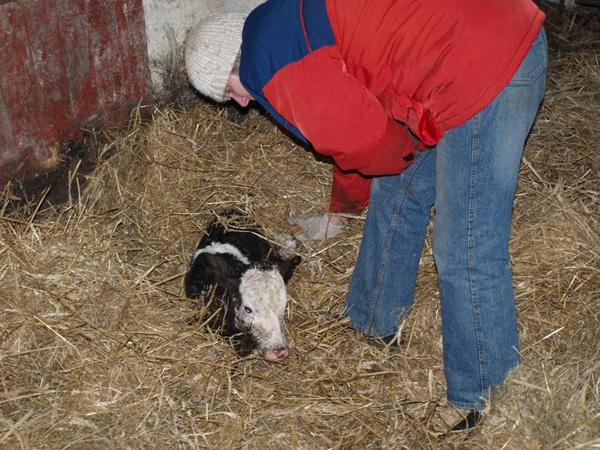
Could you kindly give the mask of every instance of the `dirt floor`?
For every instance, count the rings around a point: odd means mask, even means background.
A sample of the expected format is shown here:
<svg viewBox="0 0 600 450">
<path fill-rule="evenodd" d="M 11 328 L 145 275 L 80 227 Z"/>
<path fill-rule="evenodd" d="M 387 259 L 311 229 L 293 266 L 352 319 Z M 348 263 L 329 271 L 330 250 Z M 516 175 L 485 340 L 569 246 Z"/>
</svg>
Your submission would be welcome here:
<svg viewBox="0 0 600 450">
<path fill-rule="evenodd" d="M 71 194 L 65 203 L 52 206 L 42 197 L 15 208 L 10 188 L 4 190 L 0 201 L 0 448 L 45 449 L 378 449 L 551 449 L 600 448 L 600 48 L 600 20 L 596 9 L 564 16 L 562 25 L 549 8 L 548 34 L 551 48 L 547 95 L 523 157 L 511 245 L 519 321 L 522 362 L 491 401 L 484 425 L 470 433 L 448 433 L 461 414 L 446 402 L 441 352 L 440 312 L 436 276 L 429 238 L 424 250 L 414 309 L 401 328 L 401 347 L 387 347 L 350 329 L 343 315 L 344 299 L 361 239 L 363 219 L 352 219 L 348 231 L 326 241 L 301 244 L 297 252 L 304 258 L 289 285 L 290 302 L 286 316 L 291 356 L 282 364 L 267 363 L 255 353 L 245 358 L 237 357 L 228 341 L 211 333 L 202 322 L 190 322 L 198 307 L 183 295 L 183 276 L 199 237 L 218 211 L 233 206 L 246 208 L 271 239 L 297 231 L 286 222 L 292 214 L 324 212 L 328 206 L 331 166 L 300 147 L 263 116 L 254 114 L 233 122 L 227 110 L 200 102 L 186 109 L 156 109 L 150 122 L 134 117 L 128 129 L 102 136 L 96 170 L 81 176 L 74 165 L 64 183 Z"/>
</svg>

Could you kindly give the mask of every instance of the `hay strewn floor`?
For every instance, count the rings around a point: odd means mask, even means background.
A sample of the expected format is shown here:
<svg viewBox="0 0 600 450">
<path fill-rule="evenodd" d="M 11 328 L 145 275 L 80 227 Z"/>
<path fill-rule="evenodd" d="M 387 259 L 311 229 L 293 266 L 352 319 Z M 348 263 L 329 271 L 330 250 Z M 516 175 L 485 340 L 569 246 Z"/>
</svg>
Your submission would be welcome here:
<svg viewBox="0 0 600 450">
<path fill-rule="evenodd" d="M 198 324 L 187 324 L 195 305 L 183 296 L 182 277 L 196 242 L 215 211 L 234 205 L 245 206 L 275 240 L 278 233 L 294 231 L 285 220 L 293 214 L 327 209 L 331 167 L 298 147 L 264 117 L 253 117 L 243 127 L 227 120 L 226 111 L 202 104 L 185 111 L 161 109 L 147 125 L 136 121 L 105 148 L 103 161 L 71 204 L 48 208 L 39 201 L 9 213 L 9 191 L 4 192 L 0 220 L 0 381 L 0 448 L 70 449 L 129 448 L 359 449 L 368 448 L 441 448 L 524 449 L 594 448 L 600 446 L 600 129 L 600 27 L 597 17 L 567 21 L 562 31 L 549 23 L 552 49 L 547 97 L 525 153 L 515 213 L 512 245 L 521 334 L 522 363 L 493 402 L 486 424 L 473 434 L 445 434 L 459 416 L 446 402 L 441 356 L 441 336 L 435 272 L 429 244 L 425 250 L 414 312 L 403 326 L 404 347 L 389 349 L 347 328 L 342 315 L 344 298 L 361 237 L 362 221 L 353 221 L 350 231 L 325 242 L 308 244 L 298 250 L 305 259 L 291 282 L 288 316 L 291 356 L 284 364 L 268 364 L 255 355 L 239 360 L 228 343 Z"/>
</svg>

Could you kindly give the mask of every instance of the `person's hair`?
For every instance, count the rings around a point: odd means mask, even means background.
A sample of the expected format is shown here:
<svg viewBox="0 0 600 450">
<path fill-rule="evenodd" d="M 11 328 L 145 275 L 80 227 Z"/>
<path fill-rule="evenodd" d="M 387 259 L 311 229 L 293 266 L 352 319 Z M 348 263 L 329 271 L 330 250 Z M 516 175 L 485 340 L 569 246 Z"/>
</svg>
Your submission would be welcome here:
<svg viewBox="0 0 600 450">
<path fill-rule="evenodd" d="M 241 56 L 241 48 L 239 52 L 238 50 L 238 53 L 234 62 L 231 74 L 240 76 L 239 75 L 240 66 Z"/>
</svg>

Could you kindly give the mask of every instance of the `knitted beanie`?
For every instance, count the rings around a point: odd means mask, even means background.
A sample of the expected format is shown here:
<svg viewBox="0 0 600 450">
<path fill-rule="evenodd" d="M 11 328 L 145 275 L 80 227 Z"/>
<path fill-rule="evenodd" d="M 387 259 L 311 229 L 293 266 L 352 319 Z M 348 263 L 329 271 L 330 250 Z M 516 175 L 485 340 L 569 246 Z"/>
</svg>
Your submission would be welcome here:
<svg viewBox="0 0 600 450">
<path fill-rule="evenodd" d="M 187 75 L 192 85 L 201 93 L 218 102 L 225 102 L 224 94 L 226 85 L 242 42 L 242 31 L 244 23 L 250 11 L 230 11 L 222 13 L 211 15 L 198 23 L 188 34 L 185 51 L 185 60 Z"/>
</svg>

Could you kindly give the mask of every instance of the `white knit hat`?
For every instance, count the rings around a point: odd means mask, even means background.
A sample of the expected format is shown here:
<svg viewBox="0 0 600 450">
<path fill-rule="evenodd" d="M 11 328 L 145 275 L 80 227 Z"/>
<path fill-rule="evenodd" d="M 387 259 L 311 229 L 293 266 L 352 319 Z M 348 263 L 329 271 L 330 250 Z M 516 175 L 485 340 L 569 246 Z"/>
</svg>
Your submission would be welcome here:
<svg viewBox="0 0 600 450">
<path fill-rule="evenodd" d="M 231 11 L 212 15 L 201 21 L 189 32 L 186 43 L 185 56 L 186 70 L 191 84 L 200 92 L 218 102 L 222 102 L 226 100 L 224 96 L 226 85 L 242 42 L 242 31 L 244 23 L 250 11 Z"/>
</svg>

